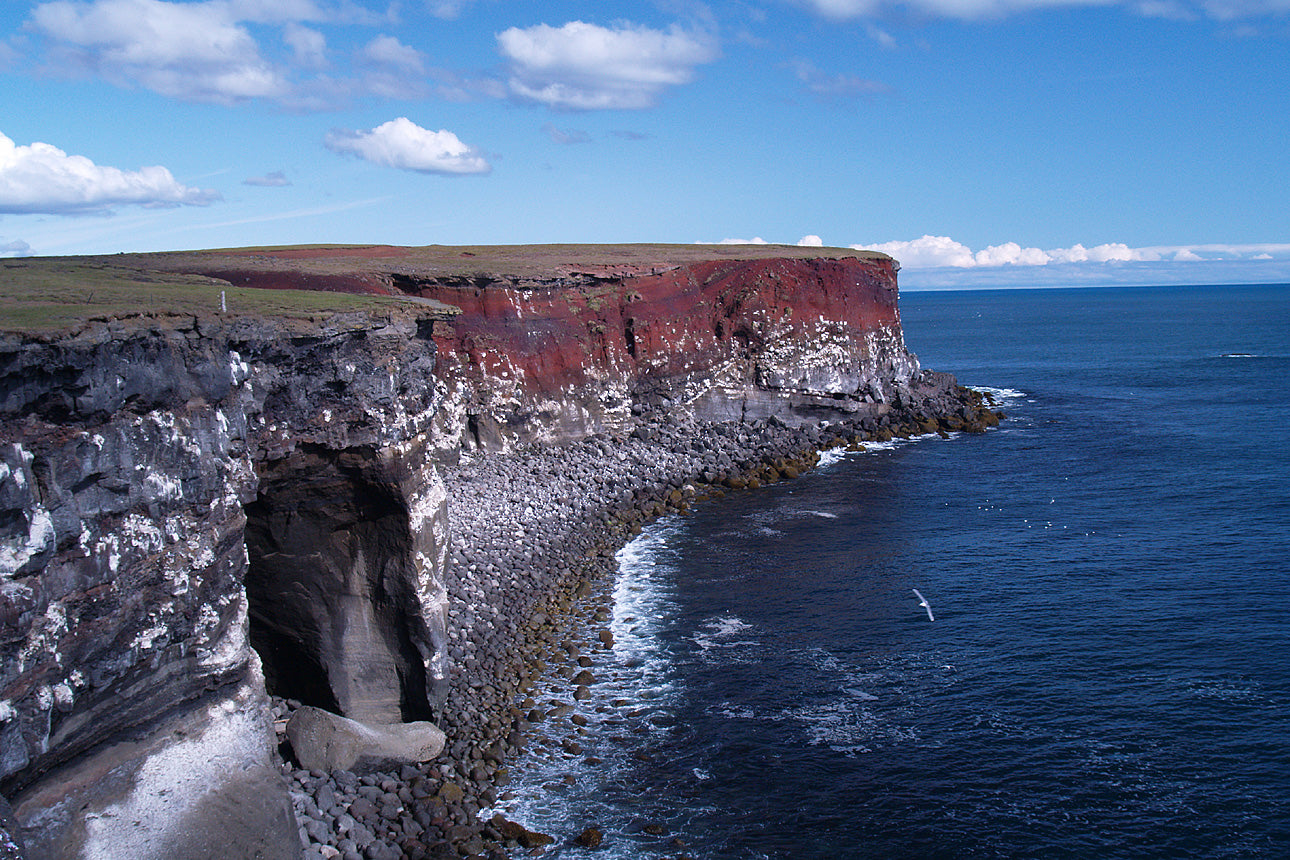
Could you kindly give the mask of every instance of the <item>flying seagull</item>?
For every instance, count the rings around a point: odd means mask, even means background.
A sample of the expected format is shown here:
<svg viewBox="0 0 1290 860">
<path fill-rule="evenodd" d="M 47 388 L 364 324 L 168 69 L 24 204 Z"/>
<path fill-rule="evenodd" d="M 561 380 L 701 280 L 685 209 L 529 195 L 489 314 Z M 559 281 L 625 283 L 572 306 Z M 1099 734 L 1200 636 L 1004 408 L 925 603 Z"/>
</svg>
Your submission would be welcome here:
<svg viewBox="0 0 1290 860">
<path fill-rule="evenodd" d="M 920 605 L 925 608 L 930 622 L 935 620 L 931 606 L 925 597 L 916 589 L 912 589 L 913 593 L 918 597 Z"/>
</svg>

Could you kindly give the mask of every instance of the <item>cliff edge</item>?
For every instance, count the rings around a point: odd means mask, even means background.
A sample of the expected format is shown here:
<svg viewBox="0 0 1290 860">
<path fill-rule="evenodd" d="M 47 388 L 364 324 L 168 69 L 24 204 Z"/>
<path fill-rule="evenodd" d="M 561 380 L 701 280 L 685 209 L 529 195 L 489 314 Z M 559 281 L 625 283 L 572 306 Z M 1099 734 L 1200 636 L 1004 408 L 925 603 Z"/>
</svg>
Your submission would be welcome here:
<svg viewBox="0 0 1290 860">
<path fill-rule="evenodd" d="M 737 486 L 796 472 L 783 453 L 847 433 L 981 429 L 993 415 L 946 375 L 923 371 L 904 345 L 897 304 L 896 265 L 889 257 L 834 249 L 690 246 L 519 246 L 492 248 L 323 247 L 4 261 L 0 275 L 0 678 L 0 793 L 12 802 L 29 857 L 295 857 L 306 833 L 281 778 L 268 692 L 375 725 L 437 718 L 449 728 L 450 752 L 469 758 L 489 742 L 490 710 L 506 704 L 477 695 L 484 688 L 518 689 L 518 678 L 483 679 L 476 667 L 510 672 L 494 653 L 514 647 L 546 609 L 540 588 L 515 601 L 512 580 L 535 576 L 538 552 L 514 553 L 515 569 L 451 567 L 448 494 L 441 475 L 462 459 L 558 445 L 570 456 L 607 456 L 631 438 L 657 438 L 655 427 L 740 427 L 737 456 L 692 460 L 706 480 Z M 648 509 L 679 488 L 665 480 L 613 495 L 613 518 Z M 753 457 L 767 438 L 777 440 L 774 467 Z"/>
</svg>

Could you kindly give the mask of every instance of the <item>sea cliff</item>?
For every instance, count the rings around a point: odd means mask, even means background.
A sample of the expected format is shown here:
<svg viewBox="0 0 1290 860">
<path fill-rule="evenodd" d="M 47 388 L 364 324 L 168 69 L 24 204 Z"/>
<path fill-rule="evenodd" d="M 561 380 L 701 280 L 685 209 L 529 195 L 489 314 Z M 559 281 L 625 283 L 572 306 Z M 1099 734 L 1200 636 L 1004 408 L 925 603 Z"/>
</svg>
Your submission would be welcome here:
<svg viewBox="0 0 1290 860">
<path fill-rule="evenodd" d="M 561 634 L 561 618 L 612 569 L 608 555 L 642 520 L 717 492 L 790 477 L 811 466 L 818 448 L 899 434 L 983 429 L 998 420 L 976 394 L 920 367 L 900 332 L 894 260 L 830 249 L 565 248 L 497 249 L 317 248 L 5 262 L 0 289 L 28 303 L 58 287 L 64 297 L 52 323 L 35 311 L 5 321 L 0 353 L 0 789 L 12 806 L 27 857 L 269 857 L 322 856 L 458 856 L 525 840 L 478 819 L 531 720 L 523 699 Z M 377 727 L 433 719 L 448 734 L 441 759 L 354 775 L 298 770 L 277 723 L 304 703 Z M 165 305 L 141 308 L 121 299 L 164 287 Z M 327 291 L 302 305 L 283 288 Z"/>
</svg>

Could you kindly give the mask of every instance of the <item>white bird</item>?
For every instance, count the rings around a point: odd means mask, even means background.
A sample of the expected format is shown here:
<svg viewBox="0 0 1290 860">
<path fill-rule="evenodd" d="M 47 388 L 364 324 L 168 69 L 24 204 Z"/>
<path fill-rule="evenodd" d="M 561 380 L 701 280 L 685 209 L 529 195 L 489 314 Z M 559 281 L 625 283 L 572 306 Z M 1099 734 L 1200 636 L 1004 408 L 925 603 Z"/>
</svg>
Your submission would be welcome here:
<svg viewBox="0 0 1290 860">
<path fill-rule="evenodd" d="M 930 622 L 935 620 L 931 606 L 925 597 L 916 589 L 912 589 L 913 593 L 919 598 L 920 605 L 925 608 Z"/>
</svg>

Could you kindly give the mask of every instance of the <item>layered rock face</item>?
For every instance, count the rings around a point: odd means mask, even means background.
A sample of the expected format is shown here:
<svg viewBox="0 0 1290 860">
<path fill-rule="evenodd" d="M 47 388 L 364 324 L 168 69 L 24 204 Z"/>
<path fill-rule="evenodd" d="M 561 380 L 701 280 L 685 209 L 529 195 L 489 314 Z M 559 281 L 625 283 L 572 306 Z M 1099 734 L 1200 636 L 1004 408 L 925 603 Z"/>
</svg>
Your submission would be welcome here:
<svg viewBox="0 0 1290 860">
<path fill-rule="evenodd" d="M 0 785 L 23 824 L 29 857 L 285 857 L 299 854 L 296 824 L 275 763 L 261 661 L 247 639 L 269 640 L 262 653 L 270 676 L 307 677 L 315 697 L 358 718 L 399 721 L 404 713 L 425 714 L 443 676 L 444 491 L 424 451 L 436 404 L 428 321 L 406 316 L 333 318 L 324 324 L 235 321 L 214 328 L 188 321 L 93 325 L 74 337 L 43 343 L 12 338 L 0 346 L 0 478 Z"/>
<path fill-rule="evenodd" d="M 302 251 L 270 271 L 185 257 L 182 270 L 238 284 L 397 294 L 407 303 L 315 321 L 242 317 L 169 317 L 89 324 L 75 334 L 47 340 L 13 335 L 0 340 L 0 794 L 12 801 L 31 857 L 288 857 L 299 853 L 298 829 L 276 768 L 266 690 L 372 725 L 428 720 L 448 701 L 449 653 L 485 665 L 473 642 L 469 618 L 497 615 L 519 636 L 528 623 L 482 605 L 511 586 L 484 589 L 473 566 L 447 573 L 447 496 L 439 471 L 465 450 L 503 451 L 528 443 L 564 443 L 603 433 L 620 439 L 669 419 L 688 427 L 776 418 L 760 428 L 882 417 L 899 404 L 925 404 L 930 416 L 961 406 L 952 378 L 924 372 L 902 343 L 893 260 L 878 256 L 685 260 L 650 266 L 575 266 L 551 275 L 452 275 L 395 262 L 416 255 L 384 249 L 356 275 L 283 271 Z M 446 581 L 466 611 L 449 613 Z M 478 733 L 460 713 L 444 725 Z"/>
<path fill-rule="evenodd" d="M 403 291 L 460 307 L 462 315 L 434 327 L 450 403 L 461 405 L 465 442 L 493 450 L 528 441 L 559 442 L 629 425 L 633 413 L 657 406 L 681 410 L 699 420 L 752 420 L 776 416 L 792 424 L 865 412 L 876 415 L 918 376 L 918 361 L 905 350 L 898 317 L 895 262 L 886 258 L 845 257 L 834 259 L 715 260 L 652 271 L 602 269 L 572 273 L 555 282 L 530 279 L 396 279 Z"/>
</svg>

